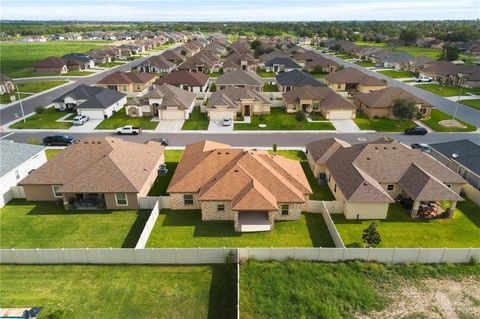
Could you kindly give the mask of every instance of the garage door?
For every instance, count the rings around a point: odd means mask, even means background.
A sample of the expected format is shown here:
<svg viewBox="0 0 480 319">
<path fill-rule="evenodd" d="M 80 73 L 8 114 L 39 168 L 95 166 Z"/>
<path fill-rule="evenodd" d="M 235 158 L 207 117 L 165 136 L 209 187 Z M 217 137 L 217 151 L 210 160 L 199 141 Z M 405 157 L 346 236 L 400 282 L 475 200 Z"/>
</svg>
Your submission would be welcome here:
<svg viewBox="0 0 480 319">
<path fill-rule="evenodd" d="M 329 111 L 327 115 L 327 119 L 352 119 L 353 111 L 349 110 L 345 111 L 339 110 L 335 111 Z"/>
<path fill-rule="evenodd" d="M 161 118 L 167 120 L 181 120 L 185 119 L 185 115 L 184 111 L 180 110 L 162 110 Z"/>
<path fill-rule="evenodd" d="M 98 120 L 103 120 L 104 118 L 104 114 L 103 110 L 86 110 L 78 109 L 78 114 L 87 116 L 91 119 Z"/>
<path fill-rule="evenodd" d="M 210 110 L 209 115 L 210 120 L 220 120 L 227 117 L 233 119 L 235 114 L 234 113 L 233 111 L 211 111 Z"/>
</svg>

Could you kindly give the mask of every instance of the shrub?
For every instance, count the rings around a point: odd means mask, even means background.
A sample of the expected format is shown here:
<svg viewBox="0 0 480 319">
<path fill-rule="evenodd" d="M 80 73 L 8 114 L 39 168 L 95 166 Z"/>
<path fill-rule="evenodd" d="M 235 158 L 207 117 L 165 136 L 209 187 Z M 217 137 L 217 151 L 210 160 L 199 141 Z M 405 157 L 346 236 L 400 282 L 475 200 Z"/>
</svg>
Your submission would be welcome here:
<svg viewBox="0 0 480 319">
<path fill-rule="evenodd" d="M 226 264 L 230 264 L 235 263 L 235 254 L 233 250 L 230 250 L 225 256 L 225 262 Z"/>
<path fill-rule="evenodd" d="M 38 114 L 43 114 L 45 112 L 45 108 L 42 106 L 38 106 L 35 108 L 35 112 Z"/>
<path fill-rule="evenodd" d="M 275 142 L 272 146 L 273 152 L 276 153 L 277 151 L 278 146 L 277 145 Z"/>
<path fill-rule="evenodd" d="M 407 99 L 398 98 L 393 101 L 392 109 L 393 113 L 393 115 L 399 118 L 406 119 L 412 119 L 416 114 L 415 103 L 413 100 Z"/>
<path fill-rule="evenodd" d="M 295 119 L 299 122 L 303 122 L 306 118 L 306 117 L 303 111 L 297 111 L 295 114 Z"/>
<path fill-rule="evenodd" d="M 365 229 L 364 229 L 362 237 L 363 242 L 369 247 L 376 247 L 381 242 L 381 238 L 379 233 L 377 229 L 377 226 L 375 222 L 373 222 Z"/>
</svg>

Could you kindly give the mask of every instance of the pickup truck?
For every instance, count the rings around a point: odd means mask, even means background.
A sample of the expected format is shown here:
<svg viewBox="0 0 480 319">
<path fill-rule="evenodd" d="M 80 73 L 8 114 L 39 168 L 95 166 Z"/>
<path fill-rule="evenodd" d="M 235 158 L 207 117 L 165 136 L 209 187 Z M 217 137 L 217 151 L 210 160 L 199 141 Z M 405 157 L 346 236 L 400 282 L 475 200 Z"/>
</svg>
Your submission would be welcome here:
<svg viewBox="0 0 480 319">
<path fill-rule="evenodd" d="M 115 131 L 117 135 L 127 134 L 136 135 L 138 134 L 143 130 L 139 127 L 135 127 L 131 125 L 126 125 L 128 126 L 121 127 L 116 129 Z"/>
</svg>

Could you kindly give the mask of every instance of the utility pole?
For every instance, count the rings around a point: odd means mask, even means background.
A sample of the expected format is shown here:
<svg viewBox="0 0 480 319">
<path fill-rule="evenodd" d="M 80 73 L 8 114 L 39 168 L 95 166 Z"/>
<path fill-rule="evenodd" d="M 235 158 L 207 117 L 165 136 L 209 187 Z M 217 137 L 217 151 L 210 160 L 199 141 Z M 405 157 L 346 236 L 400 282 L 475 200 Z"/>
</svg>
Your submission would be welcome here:
<svg viewBox="0 0 480 319">
<path fill-rule="evenodd" d="M 459 94 L 457 98 L 456 105 L 454 113 L 452 120 L 455 121 L 456 115 L 458 110 L 460 98 L 462 94 L 463 88 L 463 84 L 461 84 L 460 87 Z"/>
</svg>

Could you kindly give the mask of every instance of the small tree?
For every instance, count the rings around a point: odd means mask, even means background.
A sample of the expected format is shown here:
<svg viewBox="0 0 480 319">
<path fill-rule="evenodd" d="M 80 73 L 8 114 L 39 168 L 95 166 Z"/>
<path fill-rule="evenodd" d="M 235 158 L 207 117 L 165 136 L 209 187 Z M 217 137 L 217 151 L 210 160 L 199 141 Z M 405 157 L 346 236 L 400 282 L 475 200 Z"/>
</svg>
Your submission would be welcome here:
<svg viewBox="0 0 480 319">
<path fill-rule="evenodd" d="M 377 230 L 377 226 L 375 222 L 372 222 L 367 228 L 363 230 L 362 241 L 369 247 L 374 247 L 378 246 L 381 241 L 380 233 Z"/>
<path fill-rule="evenodd" d="M 277 145 L 275 142 L 272 146 L 273 152 L 276 153 L 277 151 Z"/>
<path fill-rule="evenodd" d="M 45 112 L 45 108 L 42 106 L 38 106 L 35 108 L 35 112 L 38 114 L 43 114 Z"/>
<path fill-rule="evenodd" d="M 399 118 L 406 119 L 410 119 L 414 118 L 416 114 L 415 103 L 414 101 L 410 99 L 406 99 L 398 98 L 393 101 L 392 109 L 393 113 L 393 115 Z"/>
<path fill-rule="evenodd" d="M 304 112 L 299 110 L 295 114 L 295 118 L 298 122 L 302 122 L 304 121 L 306 117 L 304 113 Z"/>
<path fill-rule="evenodd" d="M 459 51 L 458 47 L 454 46 L 450 46 L 443 49 L 438 58 L 441 60 L 452 61 L 457 60 L 459 57 Z"/>
</svg>

